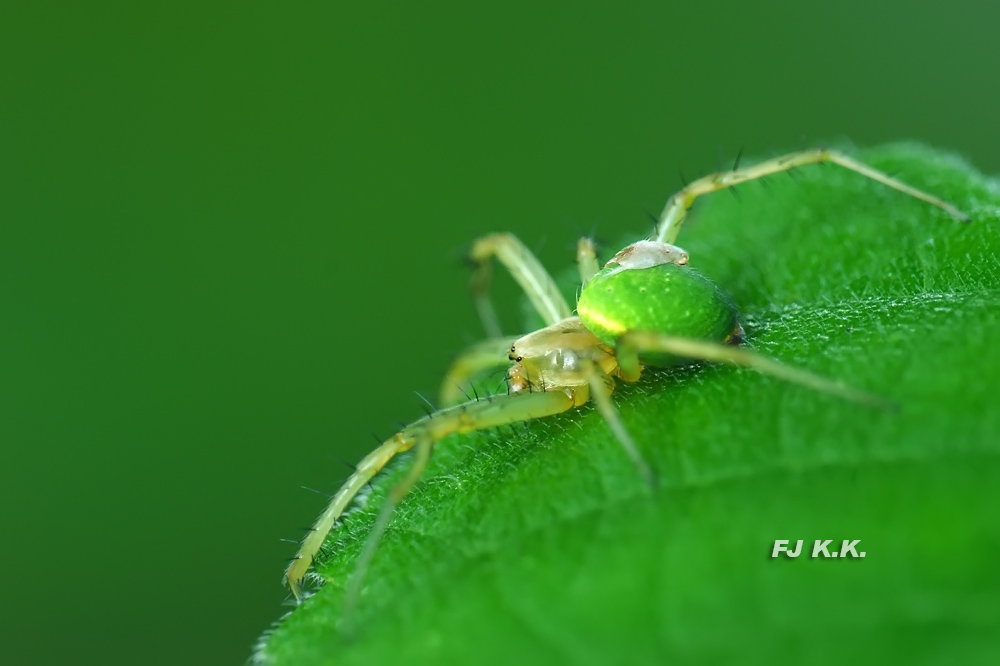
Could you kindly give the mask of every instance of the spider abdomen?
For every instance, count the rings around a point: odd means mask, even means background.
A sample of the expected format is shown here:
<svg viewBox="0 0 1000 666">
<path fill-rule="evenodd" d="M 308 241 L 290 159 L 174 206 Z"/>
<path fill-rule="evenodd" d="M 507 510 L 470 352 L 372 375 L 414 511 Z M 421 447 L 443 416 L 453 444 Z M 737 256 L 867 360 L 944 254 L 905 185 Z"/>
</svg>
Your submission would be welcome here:
<svg viewBox="0 0 1000 666">
<path fill-rule="evenodd" d="M 624 269 L 612 260 L 585 286 L 578 301 L 577 312 L 585 326 L 604 343 L 613 346 L 626 331 L 648 331 L 680 337 L 717 342 L 727 341 L 737 328 L 736 311 L 728 297 L 710 280 L 685 265 L 665 263 L 649 267 Z M 668 365 L 676 362 L 675 358 L 664 355 L 640 357 L 645 364 Z"/>
</svg>

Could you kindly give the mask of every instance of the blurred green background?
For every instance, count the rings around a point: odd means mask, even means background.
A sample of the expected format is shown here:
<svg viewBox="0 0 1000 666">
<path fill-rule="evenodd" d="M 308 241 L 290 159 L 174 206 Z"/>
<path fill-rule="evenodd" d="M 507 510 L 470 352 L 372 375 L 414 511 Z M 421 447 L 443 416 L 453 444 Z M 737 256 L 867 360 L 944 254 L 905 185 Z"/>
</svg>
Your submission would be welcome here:
<svg viewBox="0 0 1000 666">
<path fill-rule="evenodd" d="M 742 146 L 751 155 L 846 137 L 861 145 L 911 138 L 960 152 L 986 173 L 1000 172 L 1000 95 L 995 82 L 1000 5 L 979 2 L 810 4 L 786 1 L 764 7 L 732 3 L 618 3 L 613 7 L 528 3 L 427 5 L 316 3 L 121 4 L 7 3 L 0 9 L 0 349 L 2 644 L 8 664 L 242 663 L 260 632 L 286 610 L 280 576 L 293 545 L 326 501 L 300 485 L 331 491 L 373 440 L 423 413 L 413 391 L 433 394 L 450 355 L 480 333 L 459 260 L 464 246 L 480 232 L 514 230 L 550 267 L 567 265 L 581 229 L 611 238 L 649 228 L 645 210 L 657 212 L 684 172 L 690 177 L 715 169 L 720 149 L 729 161 Z M 499 303 L 509 314 L 513 288 L 502 282 Z"/>
</svg>

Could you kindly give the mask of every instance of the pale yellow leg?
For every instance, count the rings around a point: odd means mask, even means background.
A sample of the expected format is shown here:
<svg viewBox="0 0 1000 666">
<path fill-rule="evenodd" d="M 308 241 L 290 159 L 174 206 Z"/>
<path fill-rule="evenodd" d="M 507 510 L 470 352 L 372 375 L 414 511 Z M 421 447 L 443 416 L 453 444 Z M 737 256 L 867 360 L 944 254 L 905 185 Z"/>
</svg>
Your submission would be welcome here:
<svg viewBox="0 0 1000 666">
<path fill-rule="evenodd" d="M 529 251 L 512 236 L 499 234 L 478 239 L 474 245 L 472 255 L 479 264 L 473 279 L 473 293 L 486 330 L 499 331 L 496 317 L 487 295 L 489 280 L 489 270 L 488 258 L 494 254 L 509 266 L 508 262 L 513 262 L 512 276 L 526 275 L 534 271 L 534 276 L 523 281 L 518 279 L 527 294 L 531 295 L 526 285 L 550 284 L 537 292 L 553 291 L 562 301 L 562 297 L 552 280 Z M 507 351 L 517 338 L 499 336 L 479 342 L 462 352 L 451 364 L 442 383 L 439 396 L 440 405 L 452 405 L 468 397 L 461 390 L 468 380 L 480 373 L 507 363 Z M 593 240 L 585 237 L 579 240 L 577 250 L 577 261 L 582 287 L 599 271 Z M 558 316 L 563 306 L 557 303 L 553 306 L 545 305 L 544 309 L 550 311 L 551 316 Z M 544 310 L 533 300 L 537 311 L 545 318 Z"/>
<path fill-rule="evenodd" d="M 334 496 L 327 508 L 320 516 L 302 543 L 298 552 L 285 573 L 285 579 L 296 600 L 301 601 L 301 582 L 330 531 L 351 501 L 378 472 L 397 454 L 407 450 L 413 445 L 412 438 L 405 437 L 403 433 L 399 433 L 366 456 L 357 466 L 354 472 Z"/>
<path fill-rule="evenodd" d="M 651 487 L 655 487 L 655 477 L 650 467 L 643 457 L 634 441 L 622 422 L 618 413 L 611 399 L 611 395 L 615 385 L 613 379 L 603 372 L 589 361 L 588 379 L 590 391 L 590 397 L 594 402 L 598 410 L 607 422 L 612 432 L 636 467 L 646 483 Z"/>
<path fill-rule="evenodd" d="M 592 239 L 587 237 L 583 237 L 578 241 L 577 250 L 577 262 L 581 283 L 581 288 L 587 284 L 599 271 L 599 266 L 596 257 L 596 252 L 594 243 Z"/>
<path fill-rule="evenodd" d="M 390 521 L 395 508 L 419 479 L 425 469 L 433 448 L 434 441 L 423 431 L 416 447 L 416 455 L 405 477 L 386 495 L 378 517 L 369 534 L 350 579 L 346 590 L 343 616 L 344 620 L 343 631 L 348 636 L 353 634 L 353 615 L 365 575 L 381 538 Z"/>
<path fill-rule="evenodd" d="M 639 367 L 639 354 L 656 352 L 671 354 L 684 358 L 727 363 L 750 368 L 762 373 L 819 391 L 839 396 L 843 398 L 877 407 L 890 408 L 896 406 L 886 399 L 848 387 L 803 370 L 786 365 L 743 348 L 732 345 L 677 337 L 649 332 L 630 332 L 623 335 L 616 346 L 616 355 L 623 373 L 635 373 Z"/>
<path fill-rule="evenodd" d="M 968 216 L 947 202 L 908 185 L 837 151 L 823 148 L 818 148 L 790 153 L 745 168 L 711 174 L 693 181 L 669 199 L 659 219 L 656 240 L 671 244 L 675 241 L 687 213 L 697 197 L 745 182 L 810 164 L 829 162 L 848 169 L 942 209 L 960 221 L 968 221 Z"/>
<path fill-rule="evenodd" d="M 488 296 L 488 291 L 492 273 L 490 259 L 495 256 L 508 270 L 521 287 L 547 326 L 571 316 L 570 308 L 552 278 L 529 249 L 511 234 L 493 234 L 477 239 L 473 244 L 469 257 L 477 264 L 471 282 L 474 298 L 488 336 L 494 338 L 501 337 L 501 332 Z"/>
<path fill-rule="evenodd" d="M 419 444 L 421 448 L 415 468 L 394 494 L 405 493 L 422 470 L 430 449 L 436 442 L 450 434 L 479 430 L 542 417 L 562 412 L 574 406 L 574 396 L 562 390 L 556 391 L 502 395 L 479 401 L 474 401 L 440 410 L 409 425 L 363 459 L 356 470 L 335 495 L 302 544 L 295 558 L 284 574 L 286 581 L 297 600 L 301 600 L 301 582 L 330 531 L 357 493 L 397 454 Z M 379 540 L 380 534 L 375 533 L 369 539 Z"/>
<path fill-rule="evenodd" d="M 470 399 L 463 391 L 463 387 L 473 378 L 484 372 L 509 363 L 508 356 L 511 345 L 516 341 L 517 337 L 503 337 L 485 340 L 475 344 L 464 351 L 452 362 L 446 373 L 440 389 L 439 400 L 441 406 L 448 406 Z"/>
</svg>

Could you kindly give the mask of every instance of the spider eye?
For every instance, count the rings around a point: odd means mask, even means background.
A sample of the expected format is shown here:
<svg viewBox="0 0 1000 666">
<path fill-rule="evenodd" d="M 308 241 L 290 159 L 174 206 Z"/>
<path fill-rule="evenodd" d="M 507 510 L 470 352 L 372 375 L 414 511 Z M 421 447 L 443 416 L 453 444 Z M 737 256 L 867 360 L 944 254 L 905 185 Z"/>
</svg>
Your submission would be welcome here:
<svg viewBox="0 0 1000 666">
<path fill-rule="evenodd" d="M 517 356 L 515 360 L 518 362 L 520 362 L 522 361 L 522 357 L 521 356 Z"/>
</svg>

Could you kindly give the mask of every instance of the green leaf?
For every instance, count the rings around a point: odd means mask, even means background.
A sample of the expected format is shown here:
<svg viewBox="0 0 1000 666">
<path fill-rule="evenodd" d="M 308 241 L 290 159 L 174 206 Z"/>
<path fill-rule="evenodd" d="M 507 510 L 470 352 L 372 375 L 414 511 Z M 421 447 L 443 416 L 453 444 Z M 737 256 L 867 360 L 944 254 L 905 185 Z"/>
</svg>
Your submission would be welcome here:
<svg viewBox="0 0 1000 666">
<path fill-rule="evenodd" d="M 886 660 L 920 663 L 1000 663 L 1000 569 L 994 562 L 1000 543 L 1000 344 L 1000 226 L 1000 187 L 953 157 L 908 143 L 864 151 L 857 157 L 972 214 L 971 224 L 959 224 L 937 209 L 835 166 L 815 166 L 740 187 L 739 199 L 722 192 L 706 198 L 678 239 L 696 267 L 730 293 L 741 312 L 749 346 L 761 353 L 896 401 L 898 412 L 867 408 L 740 369 L 702 364 L 656 372 L 614 395 L 623 420 L 661 480 L 659 491 L 649 493 L 600 416 L 590 407 L 500 431 L 449 437 L 438 445 L 428 472 L 398 509 L 374 557 L 356 611 L 357 636 L 346 642 L 340 631 L 345 586 L 383 495 L 407 462 L 377 480 L 367 508 L 353 512 L 333 534 L 318 572 L 330 582 L 276 625 L 262 641 L 256 658 L 272 664 L 489 663 L 625 663 Z M 857 540 L 865 558 L 810 558 L 813 541 L 830 539 L 838 550 L 843 540 Z M 775 539 L 805 540 L 799 558 L 770 557 Z"/>
</svg>

